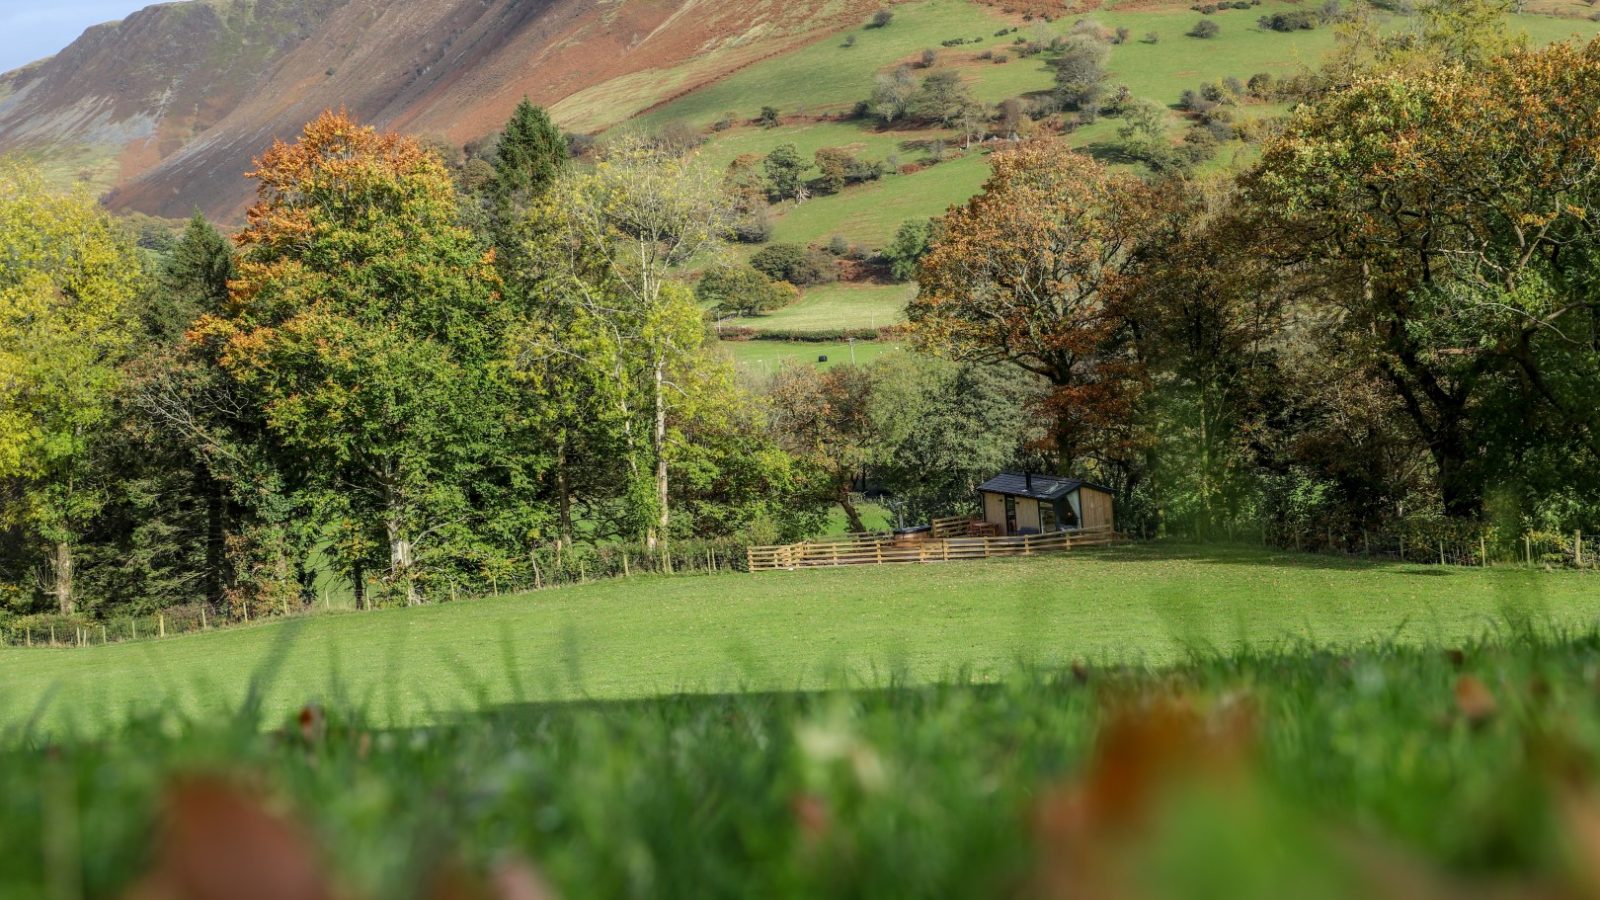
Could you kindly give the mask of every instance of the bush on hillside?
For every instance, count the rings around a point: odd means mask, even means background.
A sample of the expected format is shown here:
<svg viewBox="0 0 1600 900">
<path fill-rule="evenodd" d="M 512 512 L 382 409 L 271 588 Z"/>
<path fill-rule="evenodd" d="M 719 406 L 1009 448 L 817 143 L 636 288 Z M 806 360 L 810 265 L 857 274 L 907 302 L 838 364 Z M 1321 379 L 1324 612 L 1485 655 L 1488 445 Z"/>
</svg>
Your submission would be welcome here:
<svg viewBox="0 0 1600 900">
<path fill-rule="evenodd" d="M 1203 39 L 1210 39 L 1216 37 L 1220 32 L 1220 27 L 1216 22 L 1207 20 L 1202 20 L 1198 22 L 1187 32 L 1188 36 Z"/>
<path fill-rule="evenodd" d="M 838 278 L 837 267 L 833 258 L 821 251 L 794 244 L 775 244 L 756 253 L 750 260 L 751 267 L 772 279 L 798 286 L 805 286 L 835 282 Z"/>
</svg>

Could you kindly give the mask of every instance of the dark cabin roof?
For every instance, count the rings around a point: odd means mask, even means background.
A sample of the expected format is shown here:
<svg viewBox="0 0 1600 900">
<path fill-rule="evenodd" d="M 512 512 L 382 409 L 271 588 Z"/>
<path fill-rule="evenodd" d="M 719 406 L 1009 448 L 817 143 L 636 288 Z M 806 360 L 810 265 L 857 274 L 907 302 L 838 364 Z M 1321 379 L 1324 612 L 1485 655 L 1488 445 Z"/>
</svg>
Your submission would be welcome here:
<svg viewBox="0 0 1600 900">
<path fill-rule="evenodd" d="M 1114 493 L 1105 488 L 1076 479 L 1069 479 L 1056 476 L 1031 474 L 1031 490 L 1028 485 L 1030 476 L 1019 473 L 1002 473 L 981 485 L 978 490 L 982 492 L 1053 502 L 1061 499 L 1083 487 L 1107 493 Z"/>
</svg>

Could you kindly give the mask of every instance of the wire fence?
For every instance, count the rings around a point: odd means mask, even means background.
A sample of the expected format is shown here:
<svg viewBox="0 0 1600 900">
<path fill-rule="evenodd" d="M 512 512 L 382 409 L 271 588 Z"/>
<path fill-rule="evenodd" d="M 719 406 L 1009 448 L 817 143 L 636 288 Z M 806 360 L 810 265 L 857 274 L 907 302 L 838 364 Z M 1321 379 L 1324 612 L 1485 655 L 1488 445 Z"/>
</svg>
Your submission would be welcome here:
<svg viewBox="0 0 1600 900">
<path fill-rule="evenodd" d="M 1600 569 L 1600 535 L 1531 531 L 1515 534 L 1492 528 L 1475 529 L 1455 526 L 1395 532 L 1365 530 L 1344 532 L 1286 528 L 1267 532 L 1267 544 L 1298 551 L 1446 566 L 1483 567 L 1514 565 L 1549 568 Z"/>
<path fill-rule="evenodd" d="M 699 576 L 747 571 L 746 544 L 734 541 L 686 541 L 652 552 L 632 545 L 578 545 L 542 547 L 515 570 L 466 581 L 439 572 L 427 576 L 429 598 L 439 602 L 455 602 L 531 593 L 617 579 L 657 575 Z M 27 616 L 0 624 L 0 646 L 27 648 L 74 648 L 171 638 L 202 632 L 336 612 L 357 612 L 349 587 L 337 607 L 326 588 L 293 602 L 278 601 L 264 604 L 236 604 L 221 611 L 202 601 L 137 615 L 51 614 Z M 366 586 L 367 610 L 403 605 L 395 599 L 403 594 L 395 585 L 375 581 Z"/>
</svg>

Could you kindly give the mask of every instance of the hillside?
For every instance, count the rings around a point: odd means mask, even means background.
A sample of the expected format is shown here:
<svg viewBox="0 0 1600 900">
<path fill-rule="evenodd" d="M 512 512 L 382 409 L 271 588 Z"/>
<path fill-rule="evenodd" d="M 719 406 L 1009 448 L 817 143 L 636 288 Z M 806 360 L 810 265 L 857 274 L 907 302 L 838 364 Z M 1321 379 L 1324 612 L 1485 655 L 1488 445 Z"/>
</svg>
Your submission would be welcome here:
<svg viewBox="0 0 1600 900">
<path fill-rule="evenodd" d="M 877 4 L 871 0 L 836 0 L 815 6 L 746 0 L 644 0 L 193 0 L 151 7 L 119 23 L 96 27 L 56 57 L 0 77 L 0 151 L 36 156 L 54 173 L 111 189 L 111 206 L 178 218 L 198 208 L 217 218 L 237 219 L 251 191 L 241 176 L 272 138 L 289 136 L 321 110 L 342 107 L 372 123 L 461 144 L 494 130 L 523 96 L 562 108 L 564 126 L 577 130 L 597 130 L 763 58 L 802 46 L 818 35 L 860 20 Z"/>
</svg>

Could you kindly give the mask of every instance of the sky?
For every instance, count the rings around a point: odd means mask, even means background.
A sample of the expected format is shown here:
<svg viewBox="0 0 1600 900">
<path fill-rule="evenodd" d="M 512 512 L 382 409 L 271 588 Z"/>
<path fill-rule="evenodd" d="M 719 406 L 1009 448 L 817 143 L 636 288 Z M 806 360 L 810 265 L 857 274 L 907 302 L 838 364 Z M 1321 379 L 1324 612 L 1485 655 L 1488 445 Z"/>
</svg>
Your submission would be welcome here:
<svg viewBox="0 0 1600 900">
<path fill-rule="evenodd" d="M 130 13 L 151 4 L 157 0 L 0 0 L 0 72 L 9 71 L 32 61 L 55 54 L 72 42 L 89 26 L 126 17 Z"/>
</svg>

